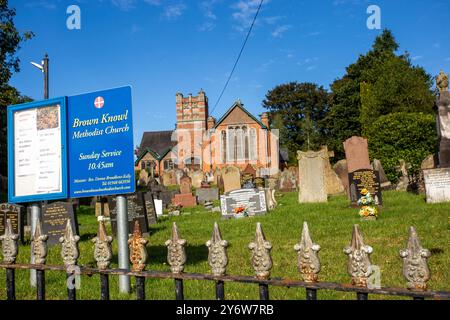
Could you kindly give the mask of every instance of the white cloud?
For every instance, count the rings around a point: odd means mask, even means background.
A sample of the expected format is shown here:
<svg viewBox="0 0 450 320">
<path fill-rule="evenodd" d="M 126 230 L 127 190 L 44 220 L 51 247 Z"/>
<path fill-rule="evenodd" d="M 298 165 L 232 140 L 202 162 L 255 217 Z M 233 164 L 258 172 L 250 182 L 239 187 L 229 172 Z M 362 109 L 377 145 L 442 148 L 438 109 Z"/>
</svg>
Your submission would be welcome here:
<svg viewBox="0 0 450 320">
<path fill-rule="evenodd" d="M 247 31 L 250 26 L 252 22 L 260 4 L 261 0 L 240 0 L 232 5 L 232 9 L 236 10 L 232 14 L 233 19 L 235 19 L 238 24 L 234 27 L 239 31 Z M 266 0 L 263 4 L 265 5 L 270 1 Z"/>
<path fill-rule="evenodd" d="M 278 26 L 271 34 L 274 38 L 281 37 L 283 33 L 289 30 L 292 26 L 290 25 L 281 25 L 283 26 Z"/>
<path fill-rule="evenodd" d="M 169 5 L 164 8 L 164 12 L 163 14 L 167 19 L 172 20 L 179 18 L 184 12 L 187 8 L 185 4 L 183 3 L 179 3 L 177 4 Z"/>
<path fill-rule="evenodd" d="M 317 66 L 315 65 L 313 65 L 308 67 L 307 66 L 306 71 L 311 71 L 317 68 Z"/>
<path fill-rule="evenodd" d="M 124 11 L 128 11 L 135 8 L 135 0 L 112 0 L 112 4 L 118 7 L 119 9 Z"/>
<path fill-rule="evenodd" d="M 419 55 L 418 56 L 414 56 L 410 59 L 413 61 L 416 61 L 421 59 L 424 57 Z"/>
</svg>

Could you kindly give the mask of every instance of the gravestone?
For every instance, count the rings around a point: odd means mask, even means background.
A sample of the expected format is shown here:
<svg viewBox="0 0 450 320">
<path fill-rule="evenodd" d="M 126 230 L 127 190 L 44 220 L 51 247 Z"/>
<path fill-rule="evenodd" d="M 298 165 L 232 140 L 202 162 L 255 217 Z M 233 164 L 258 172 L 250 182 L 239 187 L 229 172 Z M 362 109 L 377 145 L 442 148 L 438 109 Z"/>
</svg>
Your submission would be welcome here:
<svg viewBox="0 0 450 320">
<path fill-rule="evenodd" d="M 154 195 L 150 192 L 146 192 L 144 195 L 145 205 L 146 208 L 148 225 L 152 225 L 157 223 L 157 217 L 154 199 L 153 196 Z"/>
<path fill-rule="evenodd" d="M 47 245 L 54 245 L 59 243 L 59 238 L 64 235 L 67 222 L 67 219 L 70 219 L 72 225 L 72 229 L 75 234 L 78 234 L 78 224 L 76 216 L 74 213 L 73 203 L 69 202 L 65 202 L 57 201 L 58 202 L 48 203 L 42 205 L 42 216 L 41 220 L 42 224 L 42 233 L 48 236 Z"/>
<path fill-rule="evenodd" d="M 23 206 L 7 203 L 0 203 L 0 236 L 4 235 L 7 221 L 9 219 L 11 222 L 13 233 L 19 236 L 20 241 L 23 243 L 24 241 L 24 223 L 25 209 Z"/>
<path fill-rule="evenodd" d="M 354 172 L 349 173 L 349 179 L 350 187 L 349 185 L 350 193 L 350 199 L 352 203 L 352 206 L 356 206 L 356 204 L 360 196 L 362 189 L 367 189 L 378 203 L 381 207 L 382 203 L 382 197 L 380 181 L 378 172 L 371 169 L 362 169 Z"/>
<path fill-rule="evenodd" d="M 176 175 L 174 170 L 168 170 L 163 172 L 162 179 L 163 185 L 167 187 L 168 186 L 172 186 L 177 184 L 177 182 Z"/>
<path fill-rule="evenodd" d="M 373 170 L 378 172 L 379 174 L 380 181 L 380 185 L 382 189 L 387 188 L 391 186 L 391 182 L 388 179 L 383 168 L 380 160 L 374 159 L 374 160 L 372 164 Z"/>
<path fill-rule="evenodd" d="M 181 179 L 184 175 L 184 171 L 180 169 L 174 169 L 175 173 L 176 185 L 180 185 L 181 181 Z"/>
<path fill-rule="evenodd" d="M 426 199 L 427 203 L 433 203 L 450 202 L 450 168 L 442 168 L 438 169 L 431 169 L 423 170 L 424 180 L 425 181 Z"/>
<path fill-rule="evenodd" d="M 299 164 L 299 203 L 314 203 L 327 202 L 327 195 L 325 186 L 324 165 L 324 160 L 327 156 L 324 149 L 317 152 L 311 151 L 304 152 L 298 151 L 297 157 Z"/>
<path fill-rule="evenodd" d="M 264 188 L 266 201 L 267 209 L 269 211 L 275 209 L 276 205 L 277 207 L 277 202 L 275 198 L 275 189 L 273 189 L 269 187 L 270 188 Z"/>
<path fill-rule="evenodd" d="M 231 166 L 229 166 L 224 168 L 222 172 L 222 176 L 224 187 L 224 192 L 226 193 L 235 190 L 241 189 L 241 179 L 240 172 L 238 168 Z"/>
<path fill-rule="evenodd" d="M 154 200 L 156 215 L 159 216 L 163 215 L 163 204 L 162 200 L 158 199 L 154 199 Z"/>
<path fill-rule="evenodd" d="M 222 218 L 232 218 L 236 215 L 234 209 L 239 207 L 243 207 L 247 208 L 248 214 L 250 216 L 261 215 L 267 213 L 267 207 L 265 195 L 265 191 L 256 189 L 239 189 L 227 193 L 220 196 Z"/>
<path fill-rule="evenodd" d="M 140 187 L 147 187 L 147 186 L 149 182 L 149 177 L 148 172 L 144 169 L 142 169 L 139 174 L 138 185 Z"/>
<path fill-rule="evenodd" d="M 211 202 L 219 199 L 219 193 L 218 188 L 198 188 L 200 189 L 196 189 L 196 192 L 197 200 L 199 204 L 203 204 L 206 202 Z"/>
<path fill-rule="evenodd" d="M 368 143 L 367 139 L 361 137 L 353 136 L 345 141 L 343 144 L 344 146 L 347 163 L 347 169 L 349 173 L 362 169 L 372 169 L 369 158 Z"/>
<path fill-rule="evenodd" d="M 128 231 L 130 235 L 133 231 L 136 219 L 139 223 L 140 229 L 143 234 L 148 234 L 148 223 L 146 207 L 143 192 L 138 192 L 131 194 L 127 195 L 127 205 L 128 227 Z M 114 235 L 117 235 L 117 208 L 116 197 L 110 196 L 108 198 L 110 214 L 111 229 L 112 229 Z"/>
<path fill-rule="evenodd" d="M 175 194 L 172 200 L 172 204 L 177 206 L 186 207 L 193 207 L 197 205 L 196 197 L 192 195 L 191 188 L 192 190 L 192 180 L 189 176 L 185 175 L 181 178 L 180 185 L 180 194 Z"/>
<path fill-rule="evenodd" d="M 287 168 L 285 168 L 281 174 L 280 176 L 279 183 L 279 187 L 280 191 L 287 192 L 296 191 L 297 187 L 297 182 L 295 174 Z"/>
<path fill-rule="evenodd" d="M 192 189 L 192 179 L 188 176 L 186 175 L 182 177 L 180 183 L 180 193 L 183 194 L 190 194 Z"/>
<path fill-rule="evenodd" d="M 195 188 L 200 188 L 202 183 L 204 180 L 204 175 L 202 171 L 192 171 L 194 172 L 190 172 L 189 175 L 191 179 L 192 186 Z"/>
<path fill-rule="evenodd" d="M 219 185 L 219 181 L 221 177 L 222 171 L 221 173 L 221 169 L 217 167 L 214 171 L 214 184 Z"/>
<path fill-rule="evenodd" d="M 336 173 L 339 178 L 340 179 L 346 193 L 349 195 L 349 185 L 348 176 L 347 161 L 344 159 L 339 161 L 333 166 L 333 169 Z"/>
<path fill-rule="evenodd" d="M 437 103 L 438 113 L 437 122 L 437 126 L 439 137 L 439 168 L 446 168 L 450 167 L 450 92 L 448 91 L 449 85 L 448 75 L 441 71 L 436 80 L 436 84 L 439 91 L 439 97 Z"/>
<path fill-rule="evenodd" d="M 332 168 L 330 162 L 330 157 L 334 157 L 334 151 L 328 151 L 327 145 L 321 148 L 324 152 L 325 157 L 324 160 L 324 171 L 325 185 L 326 193 L 329 195 L 334 195 L 343 193 L 345 190 L 341 180 L 339 178 L 335 171 Z"/>
</svg>

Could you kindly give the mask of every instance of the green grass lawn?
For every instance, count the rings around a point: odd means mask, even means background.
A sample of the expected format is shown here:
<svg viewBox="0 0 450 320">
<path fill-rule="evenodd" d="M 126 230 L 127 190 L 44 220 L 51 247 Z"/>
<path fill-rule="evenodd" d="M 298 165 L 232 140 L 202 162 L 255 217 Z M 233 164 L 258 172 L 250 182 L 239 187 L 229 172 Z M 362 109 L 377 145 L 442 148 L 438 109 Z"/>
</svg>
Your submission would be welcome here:
<svg viewBox="0 0 450 320">
<path fill-rule="evenodd" d="M 210 238 L 214 221 L 218 222 L 224 239 L 229 240 L 227 273 L 231 275 L 254 275 L 250 260 L 251 255 L 248 245 L 254 238 L 256 223 L 261 221 L 266 237 L 273 245 L 272 254 L 273 262 L 272 277 L 300 279 L 297 269 L 297 256 L 292 247 L 299 241 L 303 220 L 308 222 L 313 241 L 321 245 L 320 257 L 322 268 L 318 280 L 348 284 L 351 280 L 346 271 L 347 256 L 343 254 L 343 248 L 350 242 L 353 224 L 359 224 L 366 244 L 372 246 L 374 250 L 371 256 L 372 263 L 380 267 L 382 286 L 405 287 L 406 282 L 402 275 L 402 261 L 399 256 L 399 250 L 406 247 L 409 226 L 415 226 L 423 246 L 432 252 L 429 262 L 432 278 L 428 283 L 431 290 L 450 291 L 450 254 L 449 250 L 450 234 L 448 224 L 450 204 L 426 204 L 423 196 L 390 191 L 383 193 L 384 206 L 380 218 L 376 221 L 361 221 L 357 213 L 358 209 L 349 208 L 347 198 L 343 196 L 330 197 L 327 204 L 298 204 L 297 193 L 280 194 L 276 210 L 256 218 L 221 220 L 220 214 L 206 212 L 201 206 L 185 211 L 191 214 L 175 217 L 163 217 L 153 226 L 147 249 L 149 256 L 147 270 L 170 271 L 165 258 L 167 253 L 164 243 L 170 236 L 172 222 L 176 221 L 181 235 L 188 243 L 186 249 L 188 260 L 184 272 L 209 273 L 206 242 Z M 81 237 L 79 265 L 95 267 L 92 239 L 96 235 L 97 223 L 92 209 L 83 206 L 78 213 L 79 229 Z M 209 281 L 184 281 L 185 299 L 215 299 L 214 283 Z M 65 274 L 60 272 L 46 272 L 46 299 L 66 299 Z M 146 281 L 146 299 L 174 299 L 173 280 L 150 280 Z M 226 299 L 259 299 L 257 285 L 226 283 L 225 288 Z M 81 287 L 77 292 L 77 299 L 100 299 L 99 275 L 90 277 L 82 276 Z M 35 299 L 35 289 L 29 286 L 29 271 L 16 270 L 16 299 Z M 270 287 L 270 299 L 305 299 L 304 289 L 292 288 Z M 318 299 L 354 299 L 356 294 L 328 291 L 318 291 Z M 110 276 L 111 299 L 135 299 L 135 294 L 126 295 L 118 293 L 118 277 Z M 49 249 L 47 265 L 61 265 L 60 246 L 54 246 Z M 18 263 L 27 263 L 29 259 L 29 245 L 19 248 Z M 5 271 L 0 269 L 0 299 L 5 299 Z M 115 254 L 111 268 L 117 268 L 117 244 L 113 241 Z M 370 296 L 370 299 L 387 299 L 381 296 Z"/>
</svg>

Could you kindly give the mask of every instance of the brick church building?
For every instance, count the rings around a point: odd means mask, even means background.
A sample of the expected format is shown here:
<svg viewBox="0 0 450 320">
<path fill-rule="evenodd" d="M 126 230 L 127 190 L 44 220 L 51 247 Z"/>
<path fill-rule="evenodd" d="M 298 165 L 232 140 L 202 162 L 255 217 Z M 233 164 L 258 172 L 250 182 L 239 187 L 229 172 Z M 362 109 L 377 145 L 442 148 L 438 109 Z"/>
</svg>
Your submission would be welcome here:
<svg viewBox="0 0 450 320">
<path fill-rule="evenodd" d="M 268 113 L 264 113 L 258 118 L 249 113 L 240 101 L 236 101 L 221 118 L 217 120 L 208 114 L 208 99 L 204 91 L 200 90 L 196 97 L 189 94 L 186 98 L 180 93 L 176 93 L 176 130 L 169 131 L 144 132 L 140 145 L 136 151 L 137 159 L 135 163 L 136 169 L 148 169 L 161 176 L 164 171 L 176 168 L 180 169 L 201 170 L 206 173 L 227 166 L 235 166 L 243 170 L 249 163 L 255 168 L 260 176 L 269 176 L 277 173 L 279 165 L 279 150 L 278 135 L 270 129 Z"/>
</svg>

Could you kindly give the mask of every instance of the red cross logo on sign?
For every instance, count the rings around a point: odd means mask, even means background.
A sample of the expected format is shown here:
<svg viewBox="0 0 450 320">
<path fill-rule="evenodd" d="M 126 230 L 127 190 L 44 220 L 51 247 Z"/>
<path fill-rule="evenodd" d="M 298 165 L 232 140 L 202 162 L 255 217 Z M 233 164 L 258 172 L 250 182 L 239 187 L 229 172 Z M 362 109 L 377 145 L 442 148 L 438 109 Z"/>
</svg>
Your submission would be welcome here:
<svg viewBox="0 0 450 320">
<path fill-rule="evenodd" d="M 95 108 L 101 109 L 104 105 L 104 101 L 103 97 L 100 96 L 98 97 L 94 100 L 94 104 Z"/>
</svg>

